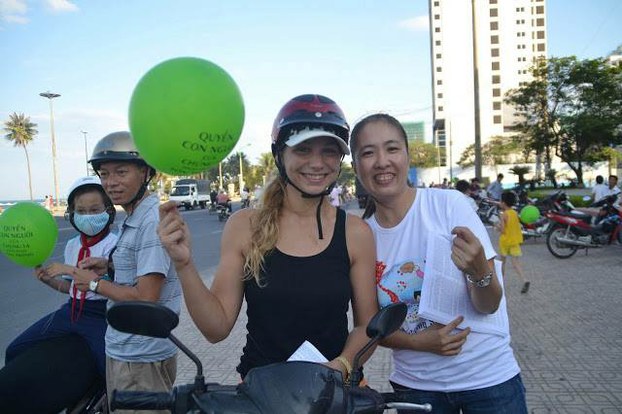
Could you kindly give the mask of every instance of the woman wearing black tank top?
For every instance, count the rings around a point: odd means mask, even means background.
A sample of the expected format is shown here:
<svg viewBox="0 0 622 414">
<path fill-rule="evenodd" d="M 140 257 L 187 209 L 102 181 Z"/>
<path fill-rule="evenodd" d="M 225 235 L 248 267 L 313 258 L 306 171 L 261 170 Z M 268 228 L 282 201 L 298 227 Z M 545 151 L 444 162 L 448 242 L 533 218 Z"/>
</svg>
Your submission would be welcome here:
<svg viewBox="0 0 622 414">
<path fill-rule="evenodd" d="M 365 327 L 378 308 L 375 287 L 375 247 L 371 231 L 363 220 L 334 207 L 325 199 L 337 181 L 344 155 L 348 154 L 349 127 L 341 110 L 335 102 L 321 95 L 301 95 L 287 102 L 276 117 L 272 133 L 272 151 L 279 174 L 266 187 L 258 208 L 238 210 L 226 223 L 221 241 L 222 245 L 220 261 L 211 288 L 204 286 L 192 260 L 189 230 L 173 202 L 161 206 L 160 238 L 174 263 L 182 285 L 185 300 L 192 319 L 206 338 L 213 343 L 221 341 L 229 335 L 237 319 L 244 299 L 247 303 L 248 329 L 246 344 L 237 370 L 243 377 L 254 367 L 285 361 L 305 341 L 311 342 L 329 360 L 326 364 L 348 376 L 355 353 L 367 342 Z M 352 303 L 354 325 L 352 331 L 348 331 L 347 310 Z"/>
</svg>

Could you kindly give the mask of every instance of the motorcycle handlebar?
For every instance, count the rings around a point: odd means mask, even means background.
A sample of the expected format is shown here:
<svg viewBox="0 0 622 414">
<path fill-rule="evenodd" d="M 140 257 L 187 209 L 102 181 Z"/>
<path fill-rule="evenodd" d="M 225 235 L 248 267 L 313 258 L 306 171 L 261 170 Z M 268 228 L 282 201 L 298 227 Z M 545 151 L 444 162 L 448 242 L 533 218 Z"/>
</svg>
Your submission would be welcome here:
<svg viewBox="0 0 622 414">
<path fill-rule="evenodd" d="M 112 393 L 110 409 L 113 411 L 117 409 L 151 409 L 153 410 L 172 409 L 173 405 L 173 397 L 171 393 L 165 392 L 135 391 L 122 391 L 114 390 Z"/>
</svg>

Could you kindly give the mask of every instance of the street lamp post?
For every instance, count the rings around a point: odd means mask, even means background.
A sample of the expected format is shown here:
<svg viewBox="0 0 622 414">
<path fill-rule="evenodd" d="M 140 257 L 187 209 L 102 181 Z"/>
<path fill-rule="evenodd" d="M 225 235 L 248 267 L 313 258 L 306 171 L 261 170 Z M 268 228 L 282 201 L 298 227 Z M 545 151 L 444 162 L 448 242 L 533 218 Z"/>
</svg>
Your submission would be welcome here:
<svg viewBox="0 0 622 414">
<path fill-rule="evenodd" d="M 53 106 L 52 99 L 62 96 L 60 94 L 52 93 L 48 91 L 39 94 L 39 95 L 48 99 L 49 100 L 50 114 L 51 137 L 52 147 L 53 176 L 54 180 L 55 192 L 55 201 L 56 207 L 60 207 L 59 198 L 59 187 L 57 174 L 56 157 L 56 150 L 54 128 Z"/>
<path fill-rule="evenodd" d="M 87 177 L 89 174 L 88 165 L 88 155 L 87 140 L 87 136 L 88 132 L 83 130 L 81 130 L 82 135 L 83 133 L 84 139 L 85 158 L 86 173 Z"/>
</svg>

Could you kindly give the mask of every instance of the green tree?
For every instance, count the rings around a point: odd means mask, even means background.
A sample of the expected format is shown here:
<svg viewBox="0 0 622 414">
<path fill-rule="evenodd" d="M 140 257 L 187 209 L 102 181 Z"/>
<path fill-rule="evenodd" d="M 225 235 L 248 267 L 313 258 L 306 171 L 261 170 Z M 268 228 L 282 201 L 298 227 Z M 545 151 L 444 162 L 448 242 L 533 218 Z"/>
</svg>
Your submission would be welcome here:
<svg viewBox="0 0 622 414">
<path fill-rule="evenodd" d="M 409 153 L 411 162 L 411 166 L 422 168 L 438 167 L 438 152 L 435 144 L 427 143 L 420 139 L 409 142 Z"/>
<path fill-rule="evenodd" d="M 525 179 L 524 176 L 532 171 L 530 166 L 515 166 L 509 169 L 509 171 L 513 174 L 518 176 L 519 185 L 521 185 L 521 186 L 525 183 Z"/>
<path fill-rule="evenodd" d="M 272 173 L 276 170 L 276 165 L 272 153 L 267 152 L 260 155 L 258 169 L 258 174 L 260 174 L 262 178 L 262 183 L 265 179 L 266 183 L 268 181 Z"/>
<path fill-rule="evenodd" d="M 23 148 L 26 156 L 29 188 L 30 199 L 33 200 L 32 181 L 30 163 L 27 146 L 34 138 L 38 131 L 36 128 L 37 124 L 31 122 L 29 117 L 25 116 L 23 113 L 19 114 L 14 112 L 9 116 L 9 120 L 4 123 L 5 138 L 17 147 L 19 146 Z"/>
<path fill-rule="evenodd" d="M 527 146 L 539 154 L 545 153 L 545 161 L 549 169 L 552 151 L 575 172 L 579 185 L 583 185 L 583 164 L 591 164 L 604 158 L 602 148 L 622 143 L 622 67 L 609 65 L 605 59 L 595 59 L 579 60 L 573 56 L 540 61 L 532 69 L 533 80 L 519 88 L 508 92 L 506 102 L 514 105 L 521 119 L 514 128 L 525 136 Z"/>
<path fill-rule="evenodd" d="M 483 164 L 492 166 L 500 164 L 506 164 L 510 162 L 510 156 L 520 154 L 524 152 L 524 146 L 518 141 L 510 137 L 494 136 L 482 146 L 482 160 Z M 464 168 L 474 165 L 475 159 L 475 153 L 474 144 L 470 144 L 463 152 L 457 164 Z"/>
</svg>

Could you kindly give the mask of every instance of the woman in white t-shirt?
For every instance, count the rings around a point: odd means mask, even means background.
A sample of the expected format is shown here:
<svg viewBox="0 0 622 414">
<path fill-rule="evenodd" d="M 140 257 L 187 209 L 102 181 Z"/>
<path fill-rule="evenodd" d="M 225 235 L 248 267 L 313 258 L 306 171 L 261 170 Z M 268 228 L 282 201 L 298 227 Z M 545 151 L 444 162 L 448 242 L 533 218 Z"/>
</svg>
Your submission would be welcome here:
<svg viewBox="0 0 622 414">
<path fill-rule="evenodd" d="M 440 236 L 453 241 L 447 254 L 464 275 L 464 296 L 477 312 L 507 318 L 502 286 L 493 264 L 495 253 L 486 230 L 462 194 L 456 191 L 416 188 L 408 185 L 409 158 L 406 133 L 398 120 L 386 114 L 375 114 L 362 119 L 353 129 L 350 143 L 353 162 L 357 176 L 374 201 L 364 215 L 375 236 L 377 249 L 376 281 L 380 306 L 401 301 L 408 305 L 407 319 L 399 330 L 382 344 L 393 349 L 394 370 L 389 378 L 395 390 L 411 390 L 414 402 L 431 403 L 435 413 L 526 413 L 525 392 L 510 342 L 509 331 L 502 334 L 482 333 L 461 325 L 463 317 L 459 315 L 445 326 L 417 316 L 424 276 L 427 248 L 433 237 Z"/>
</svg>

